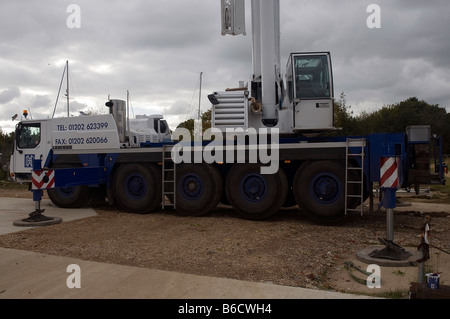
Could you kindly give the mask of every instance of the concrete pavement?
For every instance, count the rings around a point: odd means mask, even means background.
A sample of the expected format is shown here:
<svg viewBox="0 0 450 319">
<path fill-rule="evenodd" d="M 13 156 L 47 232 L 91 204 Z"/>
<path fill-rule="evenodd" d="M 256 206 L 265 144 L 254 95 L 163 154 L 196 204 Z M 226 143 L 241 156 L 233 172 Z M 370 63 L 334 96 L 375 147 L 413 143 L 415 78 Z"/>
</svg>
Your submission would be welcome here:
<svg viewBox="0 0 450 319">
<path fill-rule="evenodd" d="M 0 299 L 32 298 L 43 299 L 117 299 L 257 299 L 358 299 L 367 297 L 325 291 L 281 286 L 265 283 L 250 282 L 179 273 L 150 269 L 78 260 L 71 258 L 52 256 L 30 252 L 0 248 Z M 78 273 L 68 266 L 79 265 Z M 75 286 L 78 282 L 81 288 L 68 288 Z"/>
<path fill-rule="evenodd" d="M 315 299 L 366 299 L 370 297 L 325 291 L 275 285 L 267 283 L 249 282 L 223 278 L 218 278 L 112 264 L 94 262 L 11 249 L 0 248 L 0 299 L 129 299 Z M 4 234 L 18 231 L 27 231 L 26 228 L 18 227 L 12 225 L 15 220 L 26 218 L 30 212 L 34 210 L 34 202 L 30 199 L 22 199 L 0 198 L 0 234 Z M 84 218 L 97 215 L 93 209 L 64 210 L 54 207 L 48 200 L 44 200 L 40 207 L 46 210 L 45 215 L 51 217 L 61 217 L 64 222 L 80 218 Z M 69 267 L 76 264 L 76 268 Z M 75 287 L 80 283 L 80 288 Z"/>
<path fill-rule="evenodd" d="M 30 213 L 35 210 L 35 205 L 32 199 L 16 198 L 0 198 L 0 235 L 26 230 L 26 228 L 14 226 L 13 223 L 16 221 L 28 218 Z M 58 217 L 62 218 L 63 222 L 71 221 L 84 218 L 96 216 L 96 211 L 90 208 L 75 209 L 62 209 L 54 206 L 49 199 L 43 199 L 41 202 L 41 209 L 45 209 L 44 215 L 48 217 Z"/>
</svg>

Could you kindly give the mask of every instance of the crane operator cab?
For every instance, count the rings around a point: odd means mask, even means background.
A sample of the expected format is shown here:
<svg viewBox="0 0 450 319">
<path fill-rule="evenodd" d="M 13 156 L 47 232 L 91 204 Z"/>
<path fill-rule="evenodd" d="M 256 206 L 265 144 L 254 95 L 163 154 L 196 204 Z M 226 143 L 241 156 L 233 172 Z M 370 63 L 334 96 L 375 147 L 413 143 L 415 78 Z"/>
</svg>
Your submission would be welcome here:
<svg viewBox="0 0 450 319">
<path fill-rule="evenodd" d="M 321 53 L 292 53 L 289 58 L 286 71 L 286 79 L 287 93 L 289 101 L 294 113 L 293 122 L 294 131 L 300 131 L 311 130 L 313 131 L 334 129 L 333 106 L 334 97 L 332 75 L 331 61 L 329 52 Z"/>
<path fill-rule="evenodd" d="M 295 53 L 290 54 L 284 80 L 280 68 L 280 0 L 251 1 L 252 33 L 252 69 L 251 84 L 241 85 L 234 89 L 228 89 L 224 92 L 215 92 L 208 97 L 212 105 L 212 127 L 224 130 L 231 128 L 270 128 L 279 129 L 280 134 L 317 134 L 335 129 L 334 124 L 333 85 L 330 52 L 317 52 Z M 245 27 L 245 0 L 221 0 L 222 35 L 233 35 L 246 34 Z"/>
<path fill-rule="evenodd" d="M 226 129 L 232 127 L 240 127 L 245 129 L 265 127 L 265 123 L 261 119 L 266 110 L 276 109 L 277 122 L 274 127 L 279 128 L 281 134 L 303 133 L 312 134 L 319 134 L 323 132 L 337 130 L 334 126 L 334 93 L 330 52 L 315 52 L 313 53 L 291 53 L 288 59 L 284 82 L 277 82 L 265 87 L 261 85 L 260 79 L 252 81 L 251 91 L 246 87 L 228 90 L 224 92 L 216 92 L 208 97 L 212 104 L 212 126 L 221 129 Z M 276 87 L 281 87 L 281 90 L 276 90 L 275 99 L 267 108 L 262 102 L 263 90 L 268 91 Z M 259 105 L 259 110 L 254 109 Z"/>
</svg>

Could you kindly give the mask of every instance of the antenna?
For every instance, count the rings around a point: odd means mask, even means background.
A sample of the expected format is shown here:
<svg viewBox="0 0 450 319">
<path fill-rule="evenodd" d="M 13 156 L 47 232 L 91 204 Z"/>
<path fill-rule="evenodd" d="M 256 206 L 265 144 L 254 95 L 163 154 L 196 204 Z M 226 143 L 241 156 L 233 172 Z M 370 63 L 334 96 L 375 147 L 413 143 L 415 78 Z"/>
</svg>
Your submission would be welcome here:
<svg viewBox="0 0 450 319">
<path fill-rule="evenodd" d="M 67 59 L 66 63 L 67 75 L 66 73 L 67 77 L 67 87 L 66 91 L 67 99 L 67 116 L 69 117 L 70 115 L 69 110 L 70 112 L 69 107 L 70 103 L 69 98 L 69 62 Z"/>
<path fill-rule="evenodd" d="M 130 111 L 129 113 L 130 105 L 130 94 L 128 89 L 127 91 L 127 100 L 126 104 L 127 122 L 127 132 L 129 144 L 131 147 L 131 140 L 130 117 Z"/>
<path fill-rule="evenodd" d="M 69 86 L 69 62 L 67 59 L 66 64 L 63 73 L 61 81 L 59 88 L 57 97 L 53 113 L 52 118 L 54 118 L 56 110 L 57 105 L 58 103 L 61 90 L 64 79 L 65 74 L 66 76 L 67 86 L 66 90 L 67 102 L 67 117 L 71 116 L 70 115 L 70 105 Z"/>
<path fill-rule="evenodd" d="M 63 83 L 64 78 L 66 71 L 67 65 L 66 63 L 65 69 L 64 67 L 63 73 L 60 84 L 58 92 L 56 101 L 53 113 L 52 118 L 54 118 L 60 94 L 62 85 Z"/>
<path fill-rule="evenodd" d="M 199 122 L 201 119 L 201 102 L 202 80 L 203 72 L 200 72 L 200 79 L 199 96 L 199 100 L 198 117 Z"/>
</svg>

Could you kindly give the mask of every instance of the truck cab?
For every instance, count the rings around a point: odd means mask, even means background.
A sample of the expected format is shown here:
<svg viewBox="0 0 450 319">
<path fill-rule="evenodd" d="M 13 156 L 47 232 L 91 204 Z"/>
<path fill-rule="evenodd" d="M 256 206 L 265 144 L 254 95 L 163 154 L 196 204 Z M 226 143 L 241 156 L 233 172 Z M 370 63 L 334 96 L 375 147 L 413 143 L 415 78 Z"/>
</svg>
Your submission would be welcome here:
<svg viewBox="0 0 450 319">
<path fill-rule="evenodd" d="M 124 101 L 112 100 L 110 114 L 45 119 L 39 120 L 24 120 L 16 125 L 15 140 L 10 162 L 10 176 L 17 181 L 22 183 L 31 182 L 31 175 L 34 160 L 41 160 L 42 166 L 50 168 L 53 159 L 63 153 L 72 157 L 82 154 L 117 153 L 120 149 L 145 147 L 149 147 L 172 141 L 169 127 L 162 115 L 139 116 L 135 119 L 127 120 Z"/>
<path fill-rule="evenodd" d="M 48 139 L 47 136 L 46 121 L 24 121 L 17 124 L 15 134 L 15 139 L 10 162 L 10 176 L 14 178 L 17 181 L 22 183 L 31 181 L 31 173 L 33 165 L 33 161 L 36 159 L 44 160 L 49 153 L 51 147 L 50 143 L 47 143 Z"/>
<path fill-rule="evenodd" d="M 22 183 L 31 182 L 31 176 L 34 160 L 41 160 L 42 166 L 50 165 L 54 155 L 56 155 L 61 152 L 68 152 L 73 154 L 77 154 L 81 152 L 95 152 L 118 150 L 120 146 L 118 134 L 114 119 L 112 115 L 109 114 L 105 115 L 100 115 L 73 117 L 58 118 L 37 120 L 26 120 L 19 122 L 16 126 L 14 145 L 10 162 L 10 176 L 17 181 Z"/>
</svg>

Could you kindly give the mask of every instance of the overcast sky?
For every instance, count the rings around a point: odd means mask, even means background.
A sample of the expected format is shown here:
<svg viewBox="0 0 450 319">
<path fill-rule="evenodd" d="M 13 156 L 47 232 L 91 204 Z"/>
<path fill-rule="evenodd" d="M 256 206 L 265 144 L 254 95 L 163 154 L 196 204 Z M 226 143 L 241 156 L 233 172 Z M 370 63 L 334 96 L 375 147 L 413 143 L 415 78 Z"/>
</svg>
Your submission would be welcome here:
<svg viewBox="0 0 450 319">
<path fill-rule="evenodd" d="M 195 116 L 199 102 L 199 75 L 203 72 L 201 105 L 202 113 L 210 108 L 207 94 L 237 86 L 240 80 L 248 82 L 252 72 L 250 0 L 247 0 L 247 36 L 221 36 L 220 0 L 138 0 L 124 1 L 112 0 L 71 1 L 60 0 L 0 0 L 0 125 L 5 133 L 12 131 L 15 124 L 11 119 L 14 114 L 21 116 L 23 109 L 29 109 L 34 119 L 52 117 L 65 62 L 69 60 L 70 88 L 70 113 L 76 117 L 80 111 L 108 112 L 104 104 L 108 98 L 125 99 L 129 89 L 134 114 L 164 114 L 173 130 L 181 122 Z M 374 0 L 366 1 L 344 0 L 281 0 L 281 61 L 283 70 L 290 52 L 315 51 L 330 51 L 332 56 L 336 98 L 343 91 L 354 112 L 373 111 L 382 106 L 399 102 L 413 96 L 432 104 L 438 104 L 450 111 L 450 0 Z M 373 12 L 367 12 L 368 5 L 375 3 L 381 10 L 381 28 L 369 28 L 366 21 Z M 74 11 L 67 12 L 70 4 L 77 4 L 80 10 L 80 28 L 70 28 Z M 56 111 L 56 116 L 67 114 L 67 104 L 62 92 Z"/>
</svg>

